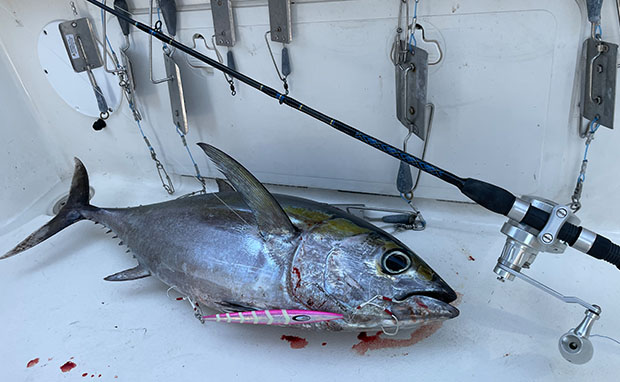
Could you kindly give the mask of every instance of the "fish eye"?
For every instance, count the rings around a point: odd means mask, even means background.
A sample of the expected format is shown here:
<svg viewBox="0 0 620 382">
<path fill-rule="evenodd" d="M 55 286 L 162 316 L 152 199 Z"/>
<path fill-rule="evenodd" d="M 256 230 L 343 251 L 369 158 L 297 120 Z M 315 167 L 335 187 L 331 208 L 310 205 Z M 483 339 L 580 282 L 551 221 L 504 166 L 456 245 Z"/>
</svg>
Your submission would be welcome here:
<svg viewBox="0 0 620 382">
<path fill-rule="evenodd" d="M 383 256 L 381 264 L 384 272 L 391 275 L 395 275 L 403 272 L 407 270 L 411 265 L 411 260 L 409 256 L 402 252 L 398 250 L 394 250 L 386 253 Z"/>
</svg>

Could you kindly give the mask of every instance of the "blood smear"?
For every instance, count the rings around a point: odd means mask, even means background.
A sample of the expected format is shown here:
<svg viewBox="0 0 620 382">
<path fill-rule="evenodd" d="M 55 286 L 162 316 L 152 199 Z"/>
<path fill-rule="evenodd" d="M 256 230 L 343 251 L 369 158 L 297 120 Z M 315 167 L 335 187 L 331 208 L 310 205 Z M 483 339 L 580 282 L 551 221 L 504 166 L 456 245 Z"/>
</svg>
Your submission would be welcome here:
<svg viewBox="0 0 620 382">
<path fill-rule="evenodd" d="M 77 366 L 74 362 L 70 361 L 68 361 L 60 367 L 60 369 L 63 373 L 68 372 Z"/>
<path fill-rule="evenodd" d="M 27 368 L 30 368 L 34 366 L 39 363 L 39 358 L 37 358 L 30 360 L 27 364 Z"/>
<path fill-rule="evenodd" d="M 282 335 L 280 340 L 285 340 L 289 342 L 292 349 L 300 349 L 304 348 L 308 345 L 308 341 L 306 339 L 299 337 L 296 336 Z"/>
</svg>

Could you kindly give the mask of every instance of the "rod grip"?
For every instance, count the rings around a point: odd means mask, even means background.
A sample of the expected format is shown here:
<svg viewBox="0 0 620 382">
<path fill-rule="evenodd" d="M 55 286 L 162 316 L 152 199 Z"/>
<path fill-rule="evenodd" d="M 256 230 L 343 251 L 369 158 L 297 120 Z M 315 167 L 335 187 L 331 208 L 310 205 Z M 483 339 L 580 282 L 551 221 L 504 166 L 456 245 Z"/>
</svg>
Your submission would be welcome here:
<svg viewBox="0 0 620 382">
<path fill-rule="evenodd" d="M 508 191 L 500 187 L 486 182 L 471 178 L 468 178 L 464 180 L 462 187 L 460 187 L 462 193 L 469 198 L 490 211 L 506 216 L 511 209 L 516 199 L 514 195 Z"/>
<path fill-rule="evenodd" d="M 612 242 L 607 238 L 598 234 L 597 233 L 590 249 L 586 253 L 593 257 L 610 263 L 614 265 L 620 270 L 620 247 Z M 565 223 L 558 235 L 558 239 L 565 242 L 571 246 L 573 246 L 581 234 L 584 227 L 574 225 L 570 223 Z"/>
<path fill-rule="evenodd" d="M 593 257 L 610 263 L 614 265 L 620 270 L 620 246 L 615 244 L 605 237 L 597 234 L 596 238 L 591 248 L 587 253 L 589 255 Z"/>
</svg>

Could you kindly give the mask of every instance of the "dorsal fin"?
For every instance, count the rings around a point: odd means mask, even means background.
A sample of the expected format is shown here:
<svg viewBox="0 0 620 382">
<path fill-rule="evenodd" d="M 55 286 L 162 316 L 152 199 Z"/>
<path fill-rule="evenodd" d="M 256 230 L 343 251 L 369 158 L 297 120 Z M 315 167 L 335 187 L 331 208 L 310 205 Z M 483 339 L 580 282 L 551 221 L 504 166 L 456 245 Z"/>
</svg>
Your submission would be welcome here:
<svg viewBox="0 0 620 382">
<path fill-rule="evenodd" d="M 197 143 L 233 186 L 237 192 L 239 192 L 255 216 L 259 229 L 264 234 L 295 234 L 296 230 L 288 217 L 279 204 L 264 186 L 245 168 L 230 156 L 218 149 L 210 145 L 203 143 Z"/>
<path fill-rule="evenodd" d="M 218 187 L 218 192 L 235 192 L 235 189 L 225 180 L 220 178 L 216 178 L 215 180 Z"/>
<path fill-rule="evenodd" d="M 109 276 L 105 277 L 104 280 L 109 281 L 125 281 L 134 280 L 150 276 L 151 274 L 147 268 L 140 264 L 139 263 L 136 267 L 119 272 Z"/>
</svg>

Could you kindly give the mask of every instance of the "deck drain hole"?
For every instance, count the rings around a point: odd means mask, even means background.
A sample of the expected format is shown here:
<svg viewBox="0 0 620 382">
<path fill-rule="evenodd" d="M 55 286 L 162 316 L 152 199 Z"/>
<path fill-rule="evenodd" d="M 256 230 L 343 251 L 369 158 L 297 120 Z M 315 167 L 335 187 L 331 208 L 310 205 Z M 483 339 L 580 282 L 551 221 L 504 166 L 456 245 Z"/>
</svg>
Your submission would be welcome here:
<svg viewBox="0 0 620 382">
<path fill-rule="evenodd" d="M 53 215 L 57 215 L 61 208 L 65 206 L 69 196 L 69 194 L 66 194 L 61 197 L 54 203 L 52 207 L 52 211 Z M 89 188 L 89 200 L 91 200 L 95 193 L 95 192 L 94 188 L 90 187 Z"/>
</svg>

